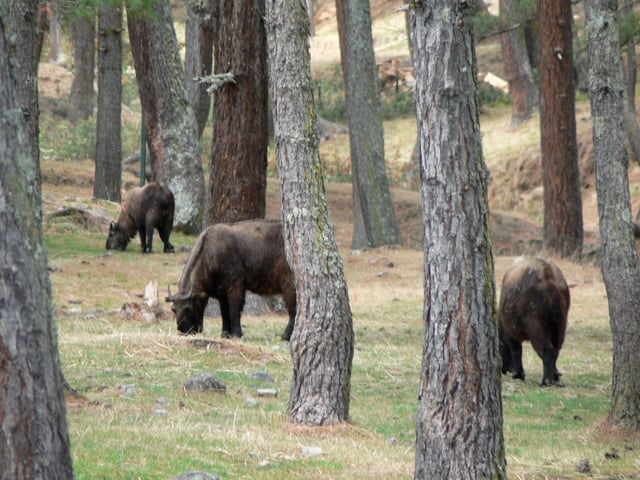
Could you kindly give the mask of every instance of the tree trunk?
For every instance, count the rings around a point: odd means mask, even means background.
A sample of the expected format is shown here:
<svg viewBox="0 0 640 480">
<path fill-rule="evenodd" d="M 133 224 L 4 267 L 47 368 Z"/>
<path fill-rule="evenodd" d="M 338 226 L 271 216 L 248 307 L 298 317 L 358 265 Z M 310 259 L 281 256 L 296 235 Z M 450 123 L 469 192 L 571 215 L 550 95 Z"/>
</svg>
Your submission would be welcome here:
<svg viewBox="0 0 640 480">
<path fill-rule="evenodd" d="M 94 197 L 117 202 L 121 202 L 121 178 L 122 174 L 121 147 L 122 47 L 121 41 L 122 28 L 122 6 L 99 6 L 98 69 L 99 94 L 96 133 L 96 149 L 94 191 Z"/>
<path fill-rule="evenodd" d="M 515 128 L 530 118 L 539 102 L 539 92 L 535 81 L 527 52 L 524 35 L 524 24 L 501 34 L 501 42 L 504 66 L 509 86 L 512 105 L 512 112 L 511 127 Z M 517 21 L 515 0 L 501 0 L 500 13 L 511 21 Z"/>
<path fill-rule="evenodd" d="M 494 268 L 489 226 L 489 208 L 487 194 L 488 172 L 483 158 L 476 90 L 477 67 L 471 27 L 472 8 L 463 0 L 435 0 L 429 4 L 416 5 L 412 9 L 410 31 L 413 47 L 416 84 L 416 109 L 419 133 L 424 230 L 424 315 L 425 333 L 417 421 L 415 479 L 506 479 L 506 466 L 502 422 L 501 377 L 496 318 Z"/>
<path fill-rule="evenodd" d="M 565 257 L 580 257 L 582 248 L 583 238 L 582 207 L 577 149 L 575 114 L 575 95 L 573 75 L 571 24 L 572 20 L 571 3 L 567 1 L 547 0 L 539 0 L 539 36 L 541 43 L 540 74 L 541 103 L 540 108 L 542 168 L 544 193 L 544 246 L 549 253 Z"/>
<path fill-rule="evenodd" d="M 204 179 L 199 148 L 196 121 L 185 84 L 185 76 L 180 57 L 169 0 L 161 0 L 154 3 L 152 17 L 132 10 L 131 4 L 127 3 L 127 14 L 129 34 L 141 101 L 154 180 L 166 183 L 175 196 L 176 209 L 174 219 L 174 227 L 187 233 L 196 233 L 202 230 L 205 200 Z"/>
<path fill-rule="evenodd" d="M 635 161 L 640 163 L 640 127 L 637 120 L 635 102 L 635 96 L 637 76 L 636 44 L 634 35 L 630 35 L 626 44 L 625 50 L 627 61 L 625 98 L 624 107 L 625 117 L 626 137 L 630 145 L 632 157 Z M 630 0 L 623 0 L 622 5 L 622 11 L 623 15 L 633 15 L 633 2 Z M 624 73 L 624 68 L 621 61 L 621 68 Z"/>
<path fill-rule="evenodd" d="M 308 39 L 309 18 L 303 3 L 297 0 L 267 0 L 267 24 L 269 28 L 269 62 L 274 118 L 274 129 L 280 181 L 280 191 L 287 258 L 296 278 L 297 304 L 296 324 L 289 344 L 293 362 L 293 380 L 288 407 L 292 422 L 314 425 L 329 425 L 348 420 L 349 415 L 350 383 L 354 343 L 352 318 L 342 260 L 338 252 L 334 228 L 327 206 L 319 154 L 319 140 L 311 79 Z"/>
<path fill-rule="evenodd" d="M 207 90 L 208 84 L 199 82 L 194 79 L 211 75 L 212 71 L 213 53 L 213 7 L 210 0 L 190 0 L 187 5 L 187 15 L 185 41 L 185 61 L 186 81 L 196 118 L 198 130 L 198 138 L 200 138 L 206 126 L 211 107 L 211 97 Z"/>
<path fill-rule="evenodd" d="M 26 126 L 26 135 L 30 145 L 31 152 L 35 165 L 35 171 L 38 179 L 37 184 L 38 192 L 40 188 L 39 123 L 38 82 L 38 74 L 39 54 L 37 37 L 38 29 L 39 0 L 16 0 L 9 3 L 9 20 L 12 30 L 12 34 L 16 35 L 15 47 L 16 51 L 17 74 L 18 78 L 16 94 L 19 106 L 25 118 Z"/>
<path fill-rule="evenodd" d="M 235 83 L 227 83 L 214 93 L 213 149 L 211 154 L 209 207 L 208 220 L 209 224 L 265 217 L 266 210 L 268 134 L 267 105 L 268 100 L 266 50 L 266 35 L 264 21 L 264 0 L 222 0 L 217 3 L 214 46 L 214 66 L 216 74 L 231 73 L 235 76 Z"/>
<path fill-rule="evenodd" d="M 51 5 L 49 5 L 50 9 L 49 22 L 49 62 L 54 63 L 58 63 L 63 60 L 62 47 L 62 28 L 58 14 L 58 10 Z"/>
<path fill-rule="evenodd" d="M 51 286 L 47 271 L 47 261 L 43 241 L 41 200 L 36 173 L 36 166 L 17 94 L 17 82 L 21 77 L 16 71 L 17 58 L 9 55 L 17 51 L 15 44 L 10 44 L 13 33 L 8 2 L 0 2 L 0 116 L 0 228 L 1 247 L 0 304 L 0 479 L 7 480 L 56 479 L 72 479 L 73 475 L 63 384 L 54 319 Z M 28 36 L 18 40 L 24 50 L 35 51 L 37 47 L 35 27 Z M 20 2 L 13 2 L 12 8 L 28 7 Z M 31 12 L 37 15 L 37 10 L 28 8 L 22 12 Z"/>
<path fill-rule="evenodd" d="M 607 293 L 613 342 L 612 402 L 608 420 L 613 424 L 636 431 L 640 430 L 640 328 L 640 268 L 632 220 L 628 176 L 628 157 L 625 149 L 623 108 L 625 87 L 622 76 L 616 5 L 607 0 L 587 0 L 585 4 L 590 64 L 589 71 L 589 90 L 593 123 L 593 137 L 600 234 L 602 242 L 602 270 Z"/>
<path fill-rule="evenodd" d="M 339 30 L 343 73 L 348 111 L 351 154 L 354 218 L 352 244 L 352 248 L 377 247 L 384 245 L 397 245 L 403 243 L 391 196 L 385 166 L 383 129 L 377 79 L 377 71 L 374 53 L 369 0 L 336 0 L 336 6 Z"/>
<path fill-rule="evenodd" d="M 93 11 L 89 15 L 77 17 L 72 20 L 71 27 L 74 52 L 74 76 L 70 94 L 70 101 L 72 105 L 71 114 L 71 118 L 74 122 L 79 119 L 86 119 L 92 116 L 94 112 L 94 107 L 95 95 L 94 91 L 95 45 L 95 16 Z"/>
</svg>

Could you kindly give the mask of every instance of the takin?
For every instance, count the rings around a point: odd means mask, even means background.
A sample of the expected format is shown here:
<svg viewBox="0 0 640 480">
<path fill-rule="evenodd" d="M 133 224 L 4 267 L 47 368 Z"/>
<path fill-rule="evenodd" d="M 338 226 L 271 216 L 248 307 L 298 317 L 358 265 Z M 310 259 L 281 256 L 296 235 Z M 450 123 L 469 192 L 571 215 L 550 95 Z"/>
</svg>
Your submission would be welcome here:
<svg viewBox="0 0 640 480">
<path fill-rule="evenodd" d="M 198 238 L 190 254 L 180 279 L 178 294 L 172 295 L 170 291 L 166 300 L 172 303 L 172 311 L 176 314 L 177 327 L 180 332 L 187 334 L 202 332 L 204 311 L 209 297 L 219 300 L 222 321 L 222 336 L 226 338 L 243 336 L 240 319 L 245 302 L 245 295 L 247 290 L 259 295 L 270 295 L 281 294 L 287 307 L 289 322 L 282 336 L 282 340 L 289 340 L 293 331 L 296 312 L 296 294 L 293 276 L 285 255 L 282 225 L 279 221 L 261 219 L 245 221 L 229 224 L 218 224 L 208 227 Z"/>
<path fill-rule="evenodd" d="M 570 300 L 569 288 L 561 271 L 557 266 L 539 258 L 526 258 L 520 257 L 504 275 L 499 305 L 498 315 L 500 346 L 502 358 L 502 373 L 513 372 L 513 378 L 525 380 L 525 375 L 522 363 L 522 341 L 530 341 L 535 351 L 543 362 L 543 378 L 540 386 L 548 386 L 559 383 L 561 374 L 557 369 L 556 364 L 565 336 Z"/>
<path fill-rule="evenodd" d="M 152 252 L 152 248 L 154 228 L 158 230 L 161 239 L 164 245 L 164 253 L 174 252 L 174 246 L 168 241 L 173 225 L 175 203 L 173 193 L 163 184 L 152 182 L 143 187 L 137 187 L 130 191 L 117 221 L 110 224 L 109 232 L 106 244 L 106 249 L 125 250 L 130 240 L 139 232 L 142 253 Z"/>
</svg>

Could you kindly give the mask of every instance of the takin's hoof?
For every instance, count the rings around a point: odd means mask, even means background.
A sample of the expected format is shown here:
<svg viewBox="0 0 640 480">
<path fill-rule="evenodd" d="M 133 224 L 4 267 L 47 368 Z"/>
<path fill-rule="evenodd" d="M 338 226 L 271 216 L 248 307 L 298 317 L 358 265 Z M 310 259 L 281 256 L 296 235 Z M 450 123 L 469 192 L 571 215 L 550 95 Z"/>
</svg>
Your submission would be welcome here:
<svg viewBox="0 0 640 480">
<path fill-rule="evenodd" d="M 513 374 L 512 377 L 514 379 L 519 379 L 524 381 L 525 380 L 525 376 L 524 371 L 520 371 Z"/>
</svg>

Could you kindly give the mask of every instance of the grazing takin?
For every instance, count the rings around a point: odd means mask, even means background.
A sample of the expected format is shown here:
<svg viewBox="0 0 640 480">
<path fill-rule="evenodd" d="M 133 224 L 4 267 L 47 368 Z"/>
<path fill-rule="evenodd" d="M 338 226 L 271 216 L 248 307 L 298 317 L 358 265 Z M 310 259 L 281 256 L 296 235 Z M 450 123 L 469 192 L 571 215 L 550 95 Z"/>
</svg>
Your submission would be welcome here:
<svg viewBox="0 0 640 480">
<path fill-rule="evenodd" d="M 179 331 L 186 334 L 202 332 L 204 311 L 209 297 L 219 300 L 222 321 L 222 337 L 242 337 L 240 318 L 244 306 L 246 289 L 260 295 L 282 294 L 289 316 L 289 322 L 282 336 L 282 340 L 289 340 L 294 327 L 296 308 L 296 292 L 291 270 L 286 259 L 281 222 L 272 220 L 252 220 L 229 224 L 217 224 L 209 227 L 198 237 L 185 266 L 179 284 L 179 291 L 175 296 L 170 293 L 166 300 L 173 303 L 172 309 L 176 315 L 177 327 Z"/>
<path fill-rule="evenodd" d="M 524 380 L 525 375 L 522 363 L 522 341 L 530 341 L 535 351 L 542 360 L 544 373 L 541 386 L 548 386 L 559 382 L 561 374 L 557 369 L 556 362 L 565 337 L 570 300 L 569 288 L 561 271 L 557 266 L 539 258 L 521 258 L 517 259 L 515 265 L 507 271 L 503 279 L 498 315 L 500 343 L 502 358 L 502 373 L 513 372 L 513 378 Z"/>
<path fill-rule="evenodd" d="M 173 193 L 163 184 L 152 182 L 143 187 L 137 187 L 130 191 L 117 222 L 111 222 L 105 249 L 125 250 L 130 240 L 139 232 L 142 253 L 152 252 L 153 233 L 155 227 L 158 231 L 161 239 L 164 244 L 164 252 L 174 252 L 174 246 L 168 241 L 173 225 L 175 203 Z"/>
</svg>

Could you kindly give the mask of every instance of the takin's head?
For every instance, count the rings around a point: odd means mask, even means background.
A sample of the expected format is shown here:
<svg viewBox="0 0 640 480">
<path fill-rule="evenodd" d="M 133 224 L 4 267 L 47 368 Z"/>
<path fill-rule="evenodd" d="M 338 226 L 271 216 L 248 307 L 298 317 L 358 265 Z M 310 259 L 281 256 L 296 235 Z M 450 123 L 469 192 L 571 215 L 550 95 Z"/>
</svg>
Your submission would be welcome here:
<svg viewBox="0 0 640 480">
<path fill-rule="evenodd" d="M 203 329 L 203 321 L 204 311 L 207 301 L 207 297 L 203 297 L 195 295 L 191 291 L 185 294 L 180 294 L 172 295 L 169 289 L 169 295 L 165 300 L 172 303 L 172 310 L 176 316 L 177 328 L 182 334 L 192 334 L 201 333 Z"/>
<path fill-rule="evenodd" d="M 124 251 L 129 243 L 130 239 L 129 231 L 121 227 L 118 222 L 111 222 L 110 224 L 108 236 L 106 243 L 106 248 L 107 250 L 111 249 L 115 250 Z"/>
</svg>

